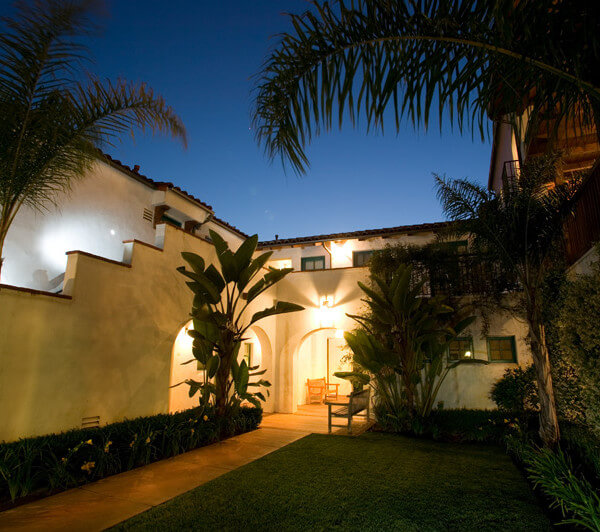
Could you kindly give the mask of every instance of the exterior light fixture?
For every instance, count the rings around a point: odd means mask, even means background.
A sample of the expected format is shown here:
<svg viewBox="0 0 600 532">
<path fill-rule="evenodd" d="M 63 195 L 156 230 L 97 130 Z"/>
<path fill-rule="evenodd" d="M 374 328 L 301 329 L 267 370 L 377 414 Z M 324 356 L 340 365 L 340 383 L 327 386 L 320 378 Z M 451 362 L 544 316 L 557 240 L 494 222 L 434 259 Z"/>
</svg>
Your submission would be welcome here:
<svg viewBox="0 0 600 532">
<path fill-rule="evenodd" d="M 334 299 L 332 295 L 327 296 L 321 296 L 320 300 L 319 311 L 319 319 L 321 327 L 326 328 L 334 327 L 334 311 L 332 310 L 334 305 Z"/>
<path fill-rule="evenodd" d="M 472 355 L 471 351 L 467 351 L 464 353 L 464 357 L 467 358 L 471 358 L 472 356 Z"/>
</svg>

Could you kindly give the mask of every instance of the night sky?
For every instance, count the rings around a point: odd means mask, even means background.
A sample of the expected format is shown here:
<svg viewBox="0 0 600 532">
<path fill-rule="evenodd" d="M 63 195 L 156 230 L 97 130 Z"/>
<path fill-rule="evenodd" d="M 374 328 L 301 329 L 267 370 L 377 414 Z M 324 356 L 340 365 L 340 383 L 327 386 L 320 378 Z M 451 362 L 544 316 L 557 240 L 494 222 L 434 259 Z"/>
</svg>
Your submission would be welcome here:
<svg viewBox="0 0 600 532">
<path fill-rule="evenodd" d="M 290 28 L 283 11 L 298 12 L 307 8 L 305 0 L 138 0 L 113 0 L 108 2 L 108 14 L 102 22 L 104 31 L 90 43 L 96 62 L 89 69 L 99 76 L 144 81 L 164 96 L 182 118 L 190 135 L 187 151 L 169 138 L 139 135 L 134 142 L 128 138 L 106 151 L 130 166 L 140 164 L 142 173 L 155 180 L 172 182 L 213 206 L 217 215 L 250 234 L 258 233 L 261 239 L 297 236 L 439 221 L 442 215 L 434 193 L 432 173 L 446 174 L 450 177 L 470 177 L 486 183 L 489 168 L 490 144 L 444 127 L 441 133 L 436 123 L 428 131 L 417 131 L 407 122 L 398 136 L 391 127 L 386 135 L 367 135 L 364 126 L 353 130 L 349 124 L 344 129 L 316 138 L 308 151 L 311 167 L 306 176 L 299 178 L 290 170 L 286 175 L 279 161 L 270 164 L 256 143 L 250 127 L 252 76 L 257 72 L 268 50 L 276 41 L 274 35 Z M 1 0 L 4 15 L 12 11 L 8 0 Z"/>
</svg>

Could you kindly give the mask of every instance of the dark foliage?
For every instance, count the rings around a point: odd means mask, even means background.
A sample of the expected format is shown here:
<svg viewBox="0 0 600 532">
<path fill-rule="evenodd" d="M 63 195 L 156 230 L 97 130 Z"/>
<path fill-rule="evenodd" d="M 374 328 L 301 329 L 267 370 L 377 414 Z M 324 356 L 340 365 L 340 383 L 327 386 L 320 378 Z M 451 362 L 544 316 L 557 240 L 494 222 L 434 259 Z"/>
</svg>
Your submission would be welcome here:
<svg viewBox="0 0 600 532">
<path fill-rule="evenodd" d="M 378 417 L 378 428 L 383 431 L 436 439 L 437 440 L 452 442 L 480 442 L 501 444 L 507 434 L 520 431 L 522 426 L 517 418 L 496 410 L 458 409 L 439 409 L 431 412 L 429 418 L 418 418 L 398 420 L 390 417 L 388 422 L 384 416 Z"/>
<path fill-rule="evenodd" d="M 490 395 L 500 410 L 507 412 L 514 413 L 522 416 L 539 411 L 539 404 L 537 394 L 537 387 L 535 379 L 535 371 L 532 365 L 525 368 L 520 367 L 506 370 L 502 378 L 497 381 L 492 387 Z"/>
<path fill-rule="evenodd" d="M 24 439 L 13 442 L 0 444 L 0 500 L 9 498 L 13 500 L 31 494 L 42 494 L 75 486 L 121 472 L 194 449 L 233 435 L 256 429 L 262 418 L 262 410 L 255 408 L 240 408 L 236 414 L 226 418 L 217 418 L 212 411 L 196 408 L 173 414 L 162 414 L 110 424 L 100 428 L 78 429 L 62 433 Z"/>
</svg>

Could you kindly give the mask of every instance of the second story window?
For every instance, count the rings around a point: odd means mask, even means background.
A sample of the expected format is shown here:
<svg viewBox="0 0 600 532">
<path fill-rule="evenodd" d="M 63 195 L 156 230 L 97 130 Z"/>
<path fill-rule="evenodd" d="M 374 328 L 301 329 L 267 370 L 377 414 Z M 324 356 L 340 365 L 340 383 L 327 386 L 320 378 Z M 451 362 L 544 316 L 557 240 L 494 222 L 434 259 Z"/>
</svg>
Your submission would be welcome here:
<svg viewBox="0 0 600 532">
<path fill-rule="evenodd" d="M 472 337 L 458 337 L 451 341 L 449 345 L 448 352 L 448 360 L 453 361 L 473 358 L 473 344 Z"/>
<path fill-rule="evenodd" d="M 359 267 L 366 266 L 372 257 L 374 250 L 367 250 L 363 251 L 353 251 L 353 267 Z"/>
<path fill-rule="evenodd" d="M 304 271 L 320 270 L 325 269 L 325 256 L 318 256 L 314 257 L 303 257 L 301 260 L 301 270 Z"/>
</svg>

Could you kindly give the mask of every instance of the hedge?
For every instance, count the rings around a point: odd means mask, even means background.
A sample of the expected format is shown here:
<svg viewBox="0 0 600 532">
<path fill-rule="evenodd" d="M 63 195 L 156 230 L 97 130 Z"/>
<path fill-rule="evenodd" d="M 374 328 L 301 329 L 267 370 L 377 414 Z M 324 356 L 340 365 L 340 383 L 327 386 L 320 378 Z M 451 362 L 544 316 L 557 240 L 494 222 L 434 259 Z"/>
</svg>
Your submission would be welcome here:
<svg viewBox="0 0 600 532">
<path fill-rule="evenodd" d="M 173 414 L 164 414 L 127 420 L 97 428 L 77 429 L 62 433 L 24 439 L 0 445 L 0 501 L 14 500 L 30 495 L 42 495 L 66 489 L 138 467 L 200 447 L 230 436 L 256 429 L 262 420 L 262 410 L 257 408 L 242 408 L 234 415 L 221 419 L 216 418 L 213 412 L 206 412 L 200 407 Z"/>
</svg>

